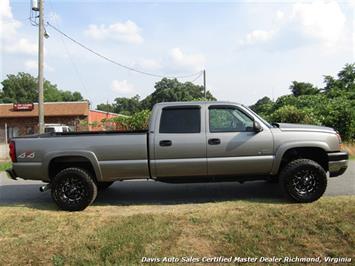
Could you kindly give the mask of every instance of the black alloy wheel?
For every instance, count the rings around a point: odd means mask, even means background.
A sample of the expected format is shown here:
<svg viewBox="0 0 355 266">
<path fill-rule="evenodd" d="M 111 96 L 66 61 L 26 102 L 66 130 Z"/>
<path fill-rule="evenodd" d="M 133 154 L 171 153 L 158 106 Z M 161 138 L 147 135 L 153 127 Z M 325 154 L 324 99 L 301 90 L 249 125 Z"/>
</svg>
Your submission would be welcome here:
<svg viewBox="0 0 355 266">
<path fill-rule="evenodd" d="M 97 188 L 92 178 L 85 170 L 78 168 L 66 168 L 59 172 L 54 178 L 51 185 L 51 194 L 54 201 L 60 209 L 68 211 L 79 211 L 84 209 L 88 206 L 95 200 L 97 193 Z"/>
<path fill-rule="evenodd" d="M 286 197 L 290 200 L 296 202 L 304 202 L 304 203 L 316 201 L 318 199 L 323 195 L 326 189 L 327 185 L 327 179 L 325 170 L 316 162 L 312 160 L 308 159 L 297 159 L 287 164 L 282 170 L 280 174 L 280 185 Z"/>
</svg>

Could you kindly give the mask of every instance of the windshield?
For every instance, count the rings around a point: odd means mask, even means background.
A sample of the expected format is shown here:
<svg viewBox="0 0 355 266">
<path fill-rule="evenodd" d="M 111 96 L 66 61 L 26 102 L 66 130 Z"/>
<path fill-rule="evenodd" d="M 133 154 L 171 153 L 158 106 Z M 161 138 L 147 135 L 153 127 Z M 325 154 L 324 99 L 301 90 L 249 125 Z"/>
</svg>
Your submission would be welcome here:
<svg viewBox="0 0 355 266">
<path fill-rule="evenodd" d="M 259 119 L 267 126 L 270 128 L 274 127 L 264 119 L 261 117 L 251 109 L 248 107 L 243 105 L 243 107 L 247 109 L 249 111 Z"/>
</svg>

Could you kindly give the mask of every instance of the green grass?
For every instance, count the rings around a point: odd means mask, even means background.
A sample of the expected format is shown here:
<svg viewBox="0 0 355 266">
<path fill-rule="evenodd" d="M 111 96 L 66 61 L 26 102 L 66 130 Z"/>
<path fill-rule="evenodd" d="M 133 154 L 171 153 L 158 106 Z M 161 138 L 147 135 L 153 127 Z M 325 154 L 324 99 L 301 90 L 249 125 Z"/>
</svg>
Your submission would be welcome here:
<svg viewBox="0 0 355 266">
<path fill-rule="evenodd" d="M 352 155 L 350 156 L 349 157 L 350 160 L 355 160 L 355 155 Z"/>
<path fill-rule="evenodd" d="M 12 166 L 12 163 L 10 162 L 2 162 L 4 163 L 0 163 L 0 172 L 3 171 L 4 171 Z"/>
<path fill-rule="evenodd" d="M 234 201 L 214 203 L 168 205 L 92 206 L 82 212 L 72 213 L 57 211 L 53 204 L 25 206 L 0 206 L 0 265 L 46 264 L 61 265 L 140 265 L 142 257 L 187 256 L 203 257 L 208 256 L 281 256 L 314 257 L 318 256 L 349 257 L 354 256 L 355 236 L 355 196 L 342 196 L 340 197 L 325 197 L 313 204 L 291 204 L 280 202 Z"/>
</svg>

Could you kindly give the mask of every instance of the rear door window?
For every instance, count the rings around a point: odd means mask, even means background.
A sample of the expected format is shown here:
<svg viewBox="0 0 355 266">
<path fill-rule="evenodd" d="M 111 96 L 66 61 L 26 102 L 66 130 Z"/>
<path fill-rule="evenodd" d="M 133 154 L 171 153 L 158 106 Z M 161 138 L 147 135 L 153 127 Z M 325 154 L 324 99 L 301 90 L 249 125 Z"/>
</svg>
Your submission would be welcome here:
<svg viewBox="0 0 355 266">
<path fill-rule="evenodd" d="M 170 107 L 162 109 L 159 132 L 162 133 L 200 133 L 201 127 L 201 116 L 199 107 Z"/>
</svg>

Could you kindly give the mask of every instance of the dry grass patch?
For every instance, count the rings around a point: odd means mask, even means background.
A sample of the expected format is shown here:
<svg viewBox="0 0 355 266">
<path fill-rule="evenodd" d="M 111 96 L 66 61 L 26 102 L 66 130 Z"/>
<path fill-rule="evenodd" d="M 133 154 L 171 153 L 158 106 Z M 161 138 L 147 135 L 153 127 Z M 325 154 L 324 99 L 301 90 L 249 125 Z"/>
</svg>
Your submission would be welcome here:
<svg viewBox="0 0 355 266">
<path fill-rule="evenodd" d="M 235 201 L 200 204 L 120 206 L 92 206 L 83 212 L 69 213 L 46 209 L 50 206 L 42 206 L 43 210 L 22 206 L 14 206 L 0 207 L 0 265 L 44 264 L 65 265 L 95 265 L 100 264 L 139 265 L 142 257 L 187 256 L 306 256 L 354 256 L 355 244 L 355 196 L 343 196 L 341 197 L 325 197 L 313 204 L 289 204 L 278 202 Z"/>
<path fill-rule="evenodd" d="M 351 159 L 355 159 L 355 143 L 344 143 L 343 145 L 343 149 L 349 153 Z"/>
</svg>

